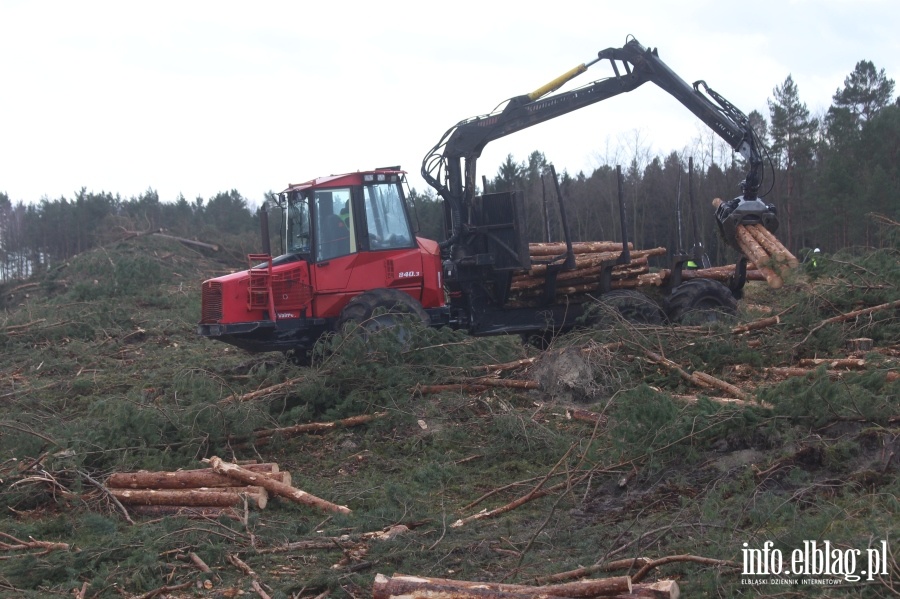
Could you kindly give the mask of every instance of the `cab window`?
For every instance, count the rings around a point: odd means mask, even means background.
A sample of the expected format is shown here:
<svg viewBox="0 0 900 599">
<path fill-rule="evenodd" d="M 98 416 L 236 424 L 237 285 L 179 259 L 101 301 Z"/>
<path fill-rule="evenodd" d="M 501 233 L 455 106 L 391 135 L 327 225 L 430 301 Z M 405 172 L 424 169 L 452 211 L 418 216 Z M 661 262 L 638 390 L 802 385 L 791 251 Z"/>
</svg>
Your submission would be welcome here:
<svg viewBox="0 0 900 599">
<path fill-rule="evenodd" d="M 341 189 L 319 190 L 314 192 L 313 197 L 316 217 L 315 222 L 316 257 L 318 261 L 323 261 L 357 252 L 355 237 L 355 226 L 350 205 L 350 188 Z"/>
<path fill-rule="evenodd" d="M 408 248 L 414 245 L 413 235 L 404 209 L 402 197 L 396 183 L 378 183 L 363 186 L 366 214 L 366 224 L 370 248 L 374 250 L 383 249 Z"/>
<path fill-rule="evenodd" d="M 285 237 L 287 242 L 286 252 L 289 254 L 297 253 L 306 254 L 310 253 L 310 225 L 308 199 L 304 198 L 300 198 L 296 194 L 289 199 L 287 212 L 286 233 Z"/>
</svg>

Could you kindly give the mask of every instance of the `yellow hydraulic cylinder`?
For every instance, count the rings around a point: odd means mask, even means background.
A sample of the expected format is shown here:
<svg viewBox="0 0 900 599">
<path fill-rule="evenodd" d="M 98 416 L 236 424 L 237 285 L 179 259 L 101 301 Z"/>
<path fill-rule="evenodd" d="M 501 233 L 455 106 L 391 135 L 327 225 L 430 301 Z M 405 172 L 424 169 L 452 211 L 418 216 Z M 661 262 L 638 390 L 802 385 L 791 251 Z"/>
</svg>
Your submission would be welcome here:
<svg viewBox="0 0 900 599">
<path fill-rule="evenodd" d="M 534 101 L 549 93 L 558 89 L 567 82 L 577 76 L 586 71 L 588 67 L 583 63 L 528 94 L 529 100 Z"/>
</svg>

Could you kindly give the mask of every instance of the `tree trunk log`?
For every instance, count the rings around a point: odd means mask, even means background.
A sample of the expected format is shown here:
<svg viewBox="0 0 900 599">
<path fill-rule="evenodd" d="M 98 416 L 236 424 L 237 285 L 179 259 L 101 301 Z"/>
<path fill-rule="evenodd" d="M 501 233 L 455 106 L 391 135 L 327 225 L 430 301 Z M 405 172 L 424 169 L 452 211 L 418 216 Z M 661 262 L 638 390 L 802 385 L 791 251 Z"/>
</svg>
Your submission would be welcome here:
<svg viewBox="0 0 900 599">
<path fill-rule="evenodd" d="M 818 359 L 808 358 L 799 360 L 799 367 L 815 368 L 822 365 L 826 365 L 830 369 L 864 369 L 867 362 L 863 359 L 846 358 L 836 359 Z"/>
<path fill-rule="evenodd" d="M 621 252 L 623 248 L 623 243 L 607 241 L 594 241 L 590 242 L 572 242 L 573 252 L 577 254 L 587 253 L 608 252 Z M 566 253 L 567 247 L 565 243 L 557 242 L 549 243 L 529 243 L 529 253 L 533 256 L 547 256 L 560 255 Z M 628 244 L 629 249 L 633 249 L 633 243 Z"/>
<path fill-rule="evenodd" d="M 154 489 L 124 489 L 114 488 L 108 489 L 111 495 L 126 505 L 144 505 L 198 507 L 232 507 L 242 505 L 244 496 L 260 509 L 264 509 L 267 505 L 268 495 L 265 490 L 259 486 L 250 486 L 235 488 L 171 489 L 158 490 Z M 258 477 L 262 477 L 257 473 L 251 473 Z"/>
<path fill-rule="evenodd" d="M 601 252 L 597 253 L 583 254 L 576 256 L 575 263 L 575 269 L 601 266 L 604 262 L 615 260 L 620 256 L 619 252 Z M 648 258 L 654 256 L 666 255 L 668 252 L 666 248 L 662 247 L 652 248 L 653 249 L 639 250 L 632 251 L 630 255 L 632 260 L 643 258 Z M 532 276 L 542 276 L 548 270 L 548 265 L 544 264 L 536 264 L 526 273 Z"/>
<path fill-rule="evenodd" d="M 757 241 L 773 259 L 784 264 L 789 268 L 797 268 L 799 265 L 799 261 L 770 231 L 760 224 L 754 224 L 747 227 Z"/>
<path fill-rule="evenodd" d="M 106 483 L 107 487 L 114 488 L 147 489 L 177 489 L 234 487 L 235 481 L 228 477 L 214 472 L 210 469 L 199 469 L 197 470 L 183 470 L 171 472 L 141 471 L 129 473 L 114 473 L 109 476 Z M 287 484 L 291 483 L 290 473 L 284 472 L 267 472 L 254 468 L 253 471 L 259 474 Z"/>
<path fill-rule="evenodd" d="M 783 285 L 783 279 L 779 273 L 773 270 L 772 266 L 780 262 L 777 256 L 771 256 L 758 241 L 747 225 L 738 225 L 735 230 L 736 242 L 742 253 L 755 263 L 756 267 L 764 276 L 769 286 L 774 289 L 780 289 Z M 767 241 L 770 245 L 784 247 L 767 231 Z M 716 209 L 723 201 L 716 197 L 712 203 Z M 784 259 L 784 253 L 791 255 L 785 248 L 783 253 L 778 254 Z"/>
<path fill-rule="evenodd" d="M 258 485 L 272 493 L 298 503 L 315 507 L 324 510 L 347 514 L 352 511 L 345 506 L 337 505 L 285 484 L 258 475 L 258 474 L 237 465 L 225 462 L 216 455 L 209 459 L 210 466 L 217 472 L 224 475 L 249 485 Z"/>
<path fill-rule="evenodd" d="M 614 596 L 613 599 L 630 599 L 636 597 L 659 599 L 679 599 L 680 595 L 680 590 L 675 580 L 665 580 L 652 583 L 634 583 L 630 594 L 622 594 Z"/>
<path fill-rule="evenodd" d="M 772 326 L 780 323 L 780 319 L 778 315 L 764 318 L 741 325 L 732 328 L 732 334 L 738 335 Z"/>
<path fill-rule="evenodd" d="M 584 598 L 610 596 L 630 593 L 632 589 L 630 577 L 624 576 L 605 579 L 584 580 L 570 583 L 544 586 L 535 586 L 489 583 L 418 577 L 399 574 L 394 574 L 390 579 L 378 573 L 373 586 L 373 599 L 445 599 L 515 599 L 564 597 L 573 598 Z"/>
</svg>

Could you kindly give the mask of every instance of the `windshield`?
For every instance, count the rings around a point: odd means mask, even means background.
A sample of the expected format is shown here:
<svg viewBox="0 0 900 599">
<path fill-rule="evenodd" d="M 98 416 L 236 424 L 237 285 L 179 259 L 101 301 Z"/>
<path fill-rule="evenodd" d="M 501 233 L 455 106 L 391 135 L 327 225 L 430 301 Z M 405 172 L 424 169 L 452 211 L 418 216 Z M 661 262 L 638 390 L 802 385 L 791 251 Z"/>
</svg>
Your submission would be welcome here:
<svg viewBox="0 0 900 599">
<path fill-rule="evenodd" d="M 286 254 L 299 253 L 308 254 L 310 251 L 310 224 L 308 200 L 299 196 L 299 194 L 291 194 L 288 200 L 288 217 L 286 220 Z"/>
</svg>

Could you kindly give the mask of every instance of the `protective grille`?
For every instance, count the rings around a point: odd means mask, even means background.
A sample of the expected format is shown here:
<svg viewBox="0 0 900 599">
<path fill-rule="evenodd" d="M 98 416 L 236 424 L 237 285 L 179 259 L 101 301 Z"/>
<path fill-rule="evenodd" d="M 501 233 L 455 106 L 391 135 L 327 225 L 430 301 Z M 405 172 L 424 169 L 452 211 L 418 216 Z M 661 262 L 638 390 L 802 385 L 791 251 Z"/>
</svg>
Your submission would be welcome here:
<svg viewBox="0 0 900 599">
<path fill-rule="evenodd" d="M 221 283 L 213 281 L 202 284 L 202 298 L 201 323 L 218 323 L 222 318 L 223 309 L 222 304 L 222 296 Z"/>
<path fill-rule="evenodd" d="M 296 309 L 308 305 L 312 298 L 312 287 L 308 284 L 304 282 L 303 271 L 303 267 L 301 267 L 273 274 L 272 289 L 277 309 Z"/>
</svg>

